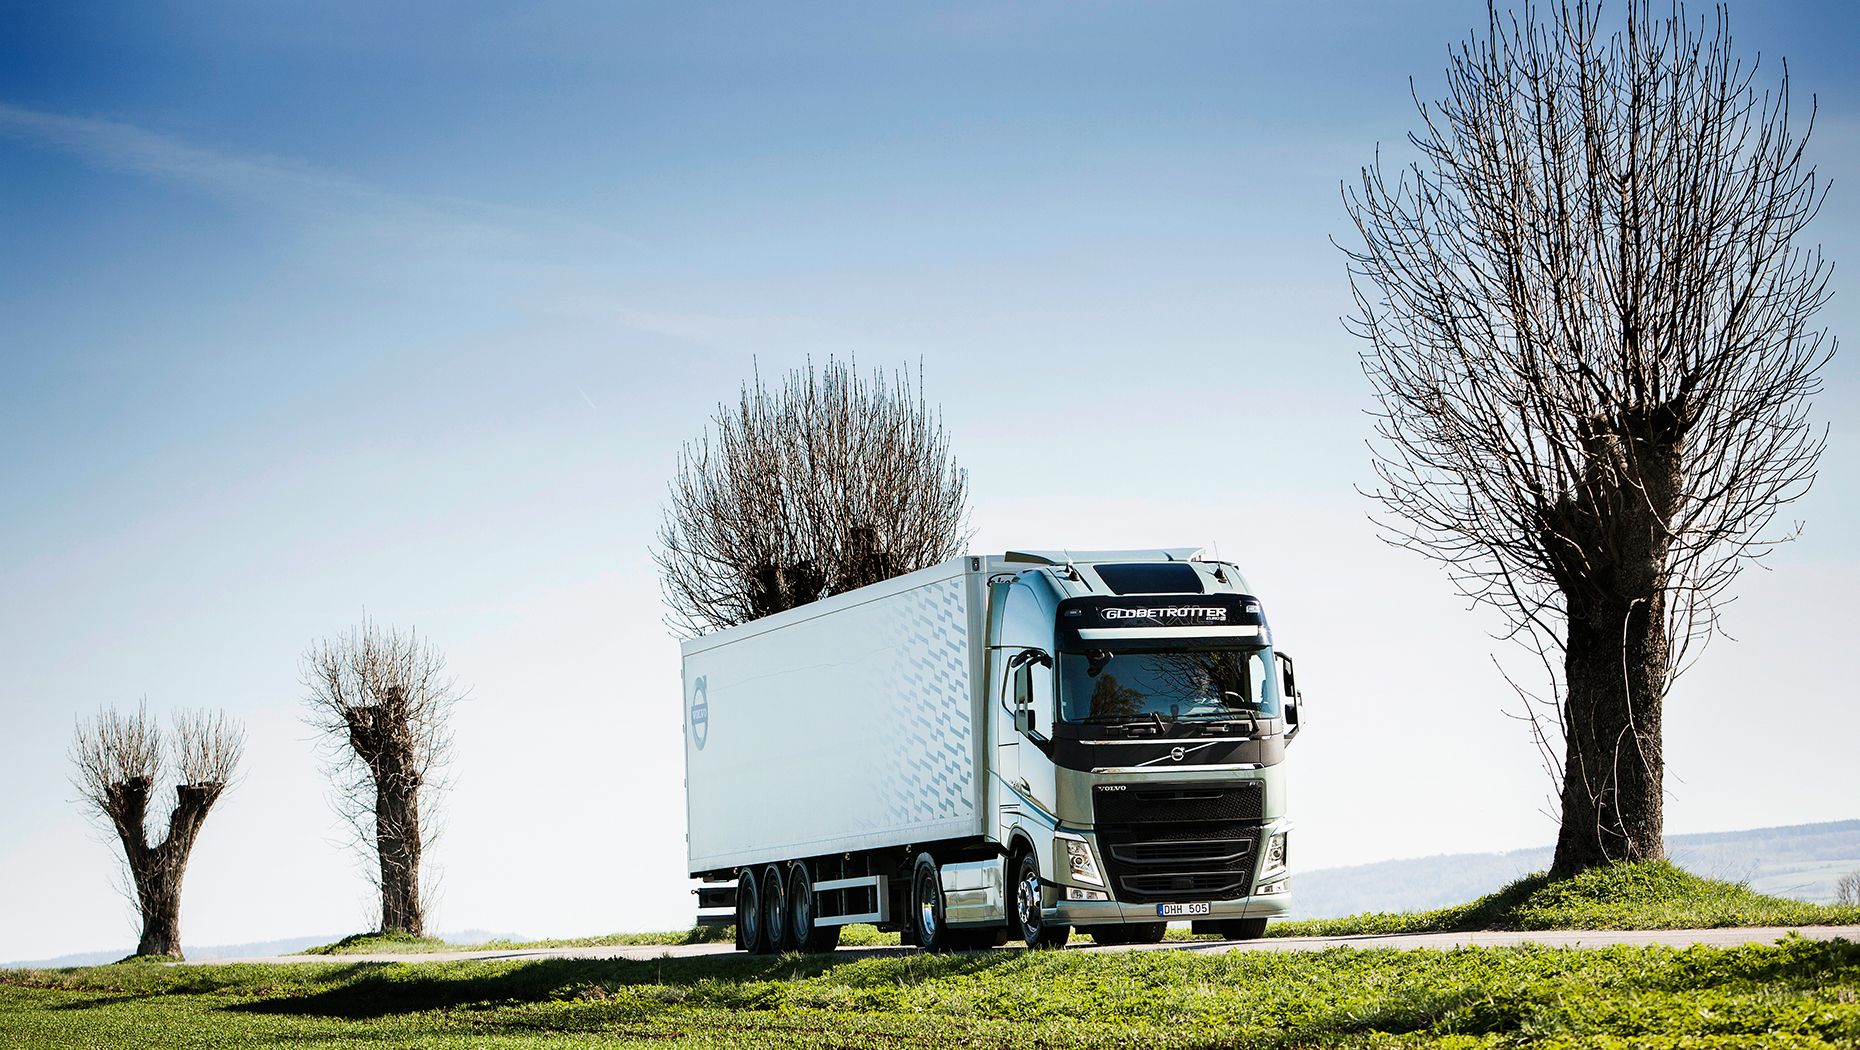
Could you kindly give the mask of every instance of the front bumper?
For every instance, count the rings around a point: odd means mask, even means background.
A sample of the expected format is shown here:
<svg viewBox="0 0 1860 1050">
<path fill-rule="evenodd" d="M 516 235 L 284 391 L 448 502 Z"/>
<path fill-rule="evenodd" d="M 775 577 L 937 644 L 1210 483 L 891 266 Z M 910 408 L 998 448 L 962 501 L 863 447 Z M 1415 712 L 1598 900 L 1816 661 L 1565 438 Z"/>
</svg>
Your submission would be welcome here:
<svg viewBox="0 0 1860 1050">
<path fill-rule="evenodd" d="M 1290 869 L 1281 863 L 1262 875 L 1258 868 L 1265 858 L 1256 856 L 1251 860 L 1255 867 L 1247 884 L 1253 890 L 1248 896 L 1212 901 L 1190 899 L 1182 903 L 1207 904 L 1207 913 L 1190 915 L 1161 915 L 1154 897 L 1143 903 L 1114 900 L 1080 900 L 1067 891 L 1071 888 L 1114 894 L 1097 838 L 1091 831 L 1067 829 L 1059 833 L 1055 846 L 1054 868 L 1061 873 L 1060 881 L 1049 884 L 1043 896 L 1043 914 L 1047 923 L 1086 926 L 1101 924 L 1284 917 L 1291 909 Z M 1091 869 L 1102 881 L 1098 883 L 1076 879 L 1065 862 L 1065 838 L 1089 845 L 1094 863 Z M 1263 845 L 1279 835 L 1289 844 L 1291 821 L 1281 818 L 1262 827 L 1258 841 Z"/>
<path fill-rule="evenodd" d="M 1052 907 L 1042 910 L 1046 923 L 1079 926 L 1120 923 L 1179 922 L 1206 920 L 1282 917 L 1290 912 L 1290 891 L 1271 895 L 1256 895 L 1236 900 L 1209 902 L 1209 912 L 1204 915 L 1162 917 L 1158 915 L 1158 906 L 1154 904 L 1137 904 L 1112 901 L 1061 901 Z"/>
</svg>

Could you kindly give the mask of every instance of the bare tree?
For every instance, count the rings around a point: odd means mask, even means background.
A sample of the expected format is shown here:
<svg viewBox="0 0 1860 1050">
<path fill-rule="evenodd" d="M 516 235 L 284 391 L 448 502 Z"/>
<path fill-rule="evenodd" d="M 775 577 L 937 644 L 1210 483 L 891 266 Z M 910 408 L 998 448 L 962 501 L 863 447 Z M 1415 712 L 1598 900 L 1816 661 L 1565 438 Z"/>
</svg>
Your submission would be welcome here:
<svg viewBox="0 0 1860 1050">
<path fill-rule="evenodd" d="M 1840 877 L 1836 885 L 1836 903 L 1845 906 L 1860 906 L 1860 869 Z"/>
<path fill-rule="evenodd" d="M 939 416 L 928 409 L 906 375 L 859 377 L 853 364 L 830 360 L 823 369 L 792 370 L 776 392 L 766 389 L 759 374 L 743 386 L 735 409 L 719 405 L 711 433 L 682 448 L 654 555 L 674 630 L 694 634 L 741 623 L 931 565 L 959 553 L 966 540 L 967 475 L 953 464 Z"/>
<path fill-rule="evenodd" d="M 1694 645 L 1710 638 L 1738 570 L 1783 539 L 1769 529 L 1779 508 L 1808 489 L 1826 436 L 1806 416 L 1836 342 L 1809 323 L 1828 298 L 1829 265 L 1797 241 L 1826 196 L 1803 152 L 1810 128 L 1791 124 L 1787 69 L 1773 91 L 1754 88 L 1756 67 L 1734 58 L 1724 9 L 1708 21 L 1629 0 L 1621 29 L 1604 36 L 1597 7 L 1582 1 L 1489 16 L 1487 29 L 1450 52 L 1446 98 L 1418 105 L 1422 130 L 1408 137 L 1421 158 L 1388 177 L 1379 158 L 1344 199 L 1364 246 L 1348 252 L 1365 368 L 1379 398 L 1376 492 L 1391 539 L 1441 562 L 1464 594 L 1503 613 L 1507 633 L 1537 652 L 1555 684 L 1539 736 L 1562 797 L 1554 874 L 1663 854 L 1662 704 Z"/>
<path fill-rule="evenodd" d="M 244 728 L 223 712 L 183 711 L 174 716 L 172 742 L 165 742 L 158 725 L 141 704 L 132 715 L 108 709 L 76 726 L 72 752 L 80 801 L 111 826 L 123 847 L 127 875 L 143 923 L 135 955 L 181 957 L 180 904 L 185 868 L 206 816 L 232 779 L 243 751 Z M 167 833 L 159 843 L 149 843 L 146 824 L 155 787 L 166 771 L 175 777 L 175 801 L 167 816 Z"/>
<path fill-rule="evenodd" d="M 336 807 L 354 834 L 357 851 L 374 862 L 366 869 L 381 895 L 380 931 L 424 935 L 425 910 L 421 879 L 421 859 L 437 833 L 433 809 L 443 784 L 439 776 L 452 751 L 451 714 L 464 695 L 446 671 L 443 655 L 413 632 L 381 627 L 365 616 L 360 625 L 342 636 L 312 645 L 304 657 L 303 681 L 309 692 L 307 721 L 322 733 L 329 755 Z"/>
</svg>

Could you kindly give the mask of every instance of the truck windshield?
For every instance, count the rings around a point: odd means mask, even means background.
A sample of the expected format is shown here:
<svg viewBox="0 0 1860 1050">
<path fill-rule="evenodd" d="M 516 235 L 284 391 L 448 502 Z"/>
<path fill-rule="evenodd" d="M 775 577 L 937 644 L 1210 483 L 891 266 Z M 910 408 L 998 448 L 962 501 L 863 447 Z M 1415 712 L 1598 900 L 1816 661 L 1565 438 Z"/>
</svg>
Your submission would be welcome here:
<svg viewBox="0 0 1860 1050">
<path fill-rule="evenodd" d="M 1133 651 L 1087 650 L 1060 654 L 1062 718 L 1074 723 L 1119 723 L 1155 717 L 1170 721 L 1213 721 L 1240 718 L 1277 718 L 1280 706 L 1270 648 L 1188 651 Z"/>
</svg>

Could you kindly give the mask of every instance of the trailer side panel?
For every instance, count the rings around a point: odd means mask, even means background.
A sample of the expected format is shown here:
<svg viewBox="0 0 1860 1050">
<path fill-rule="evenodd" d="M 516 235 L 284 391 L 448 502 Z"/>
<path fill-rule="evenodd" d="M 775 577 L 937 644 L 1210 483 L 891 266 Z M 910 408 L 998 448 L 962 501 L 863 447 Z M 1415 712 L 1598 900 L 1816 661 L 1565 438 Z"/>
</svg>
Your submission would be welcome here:
<svg viewBox="0 0 1860 1050">
<path fill-rule="evenodd" d="M 751 864 L 979 835 L 985 827 L 983 771 L 978 769 L 978 704 L 972 669 L 979 665 L 981 617 L 973 608 L 981 592 L 959 560 L 684 644 L 689 871 L 695 873 Z"/>
</svg>

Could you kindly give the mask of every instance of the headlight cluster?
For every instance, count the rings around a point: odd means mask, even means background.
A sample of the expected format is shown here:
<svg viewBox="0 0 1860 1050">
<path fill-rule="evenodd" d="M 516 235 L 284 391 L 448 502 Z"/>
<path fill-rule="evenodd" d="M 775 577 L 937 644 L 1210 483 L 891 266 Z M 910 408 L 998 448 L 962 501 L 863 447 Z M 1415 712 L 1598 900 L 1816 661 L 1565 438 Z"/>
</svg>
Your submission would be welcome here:
<svg viewBox="0 0 1860 1050">
<path fill-rule="evenodd" d="M 1081 839 L 1065 838 L 1061 840 L 1064 845 L 1071 877 L 1077 881 L 1094 885 L 1103 886 L 1104 882 L 1088 843 Z"/>
<path fill-rule="evenodd" d="M 1262 877 L 1287 869 L 1288 855 L 1287 834 L 1281 833 L 1270 836 L 1260 873 Z"/>
</svg>

